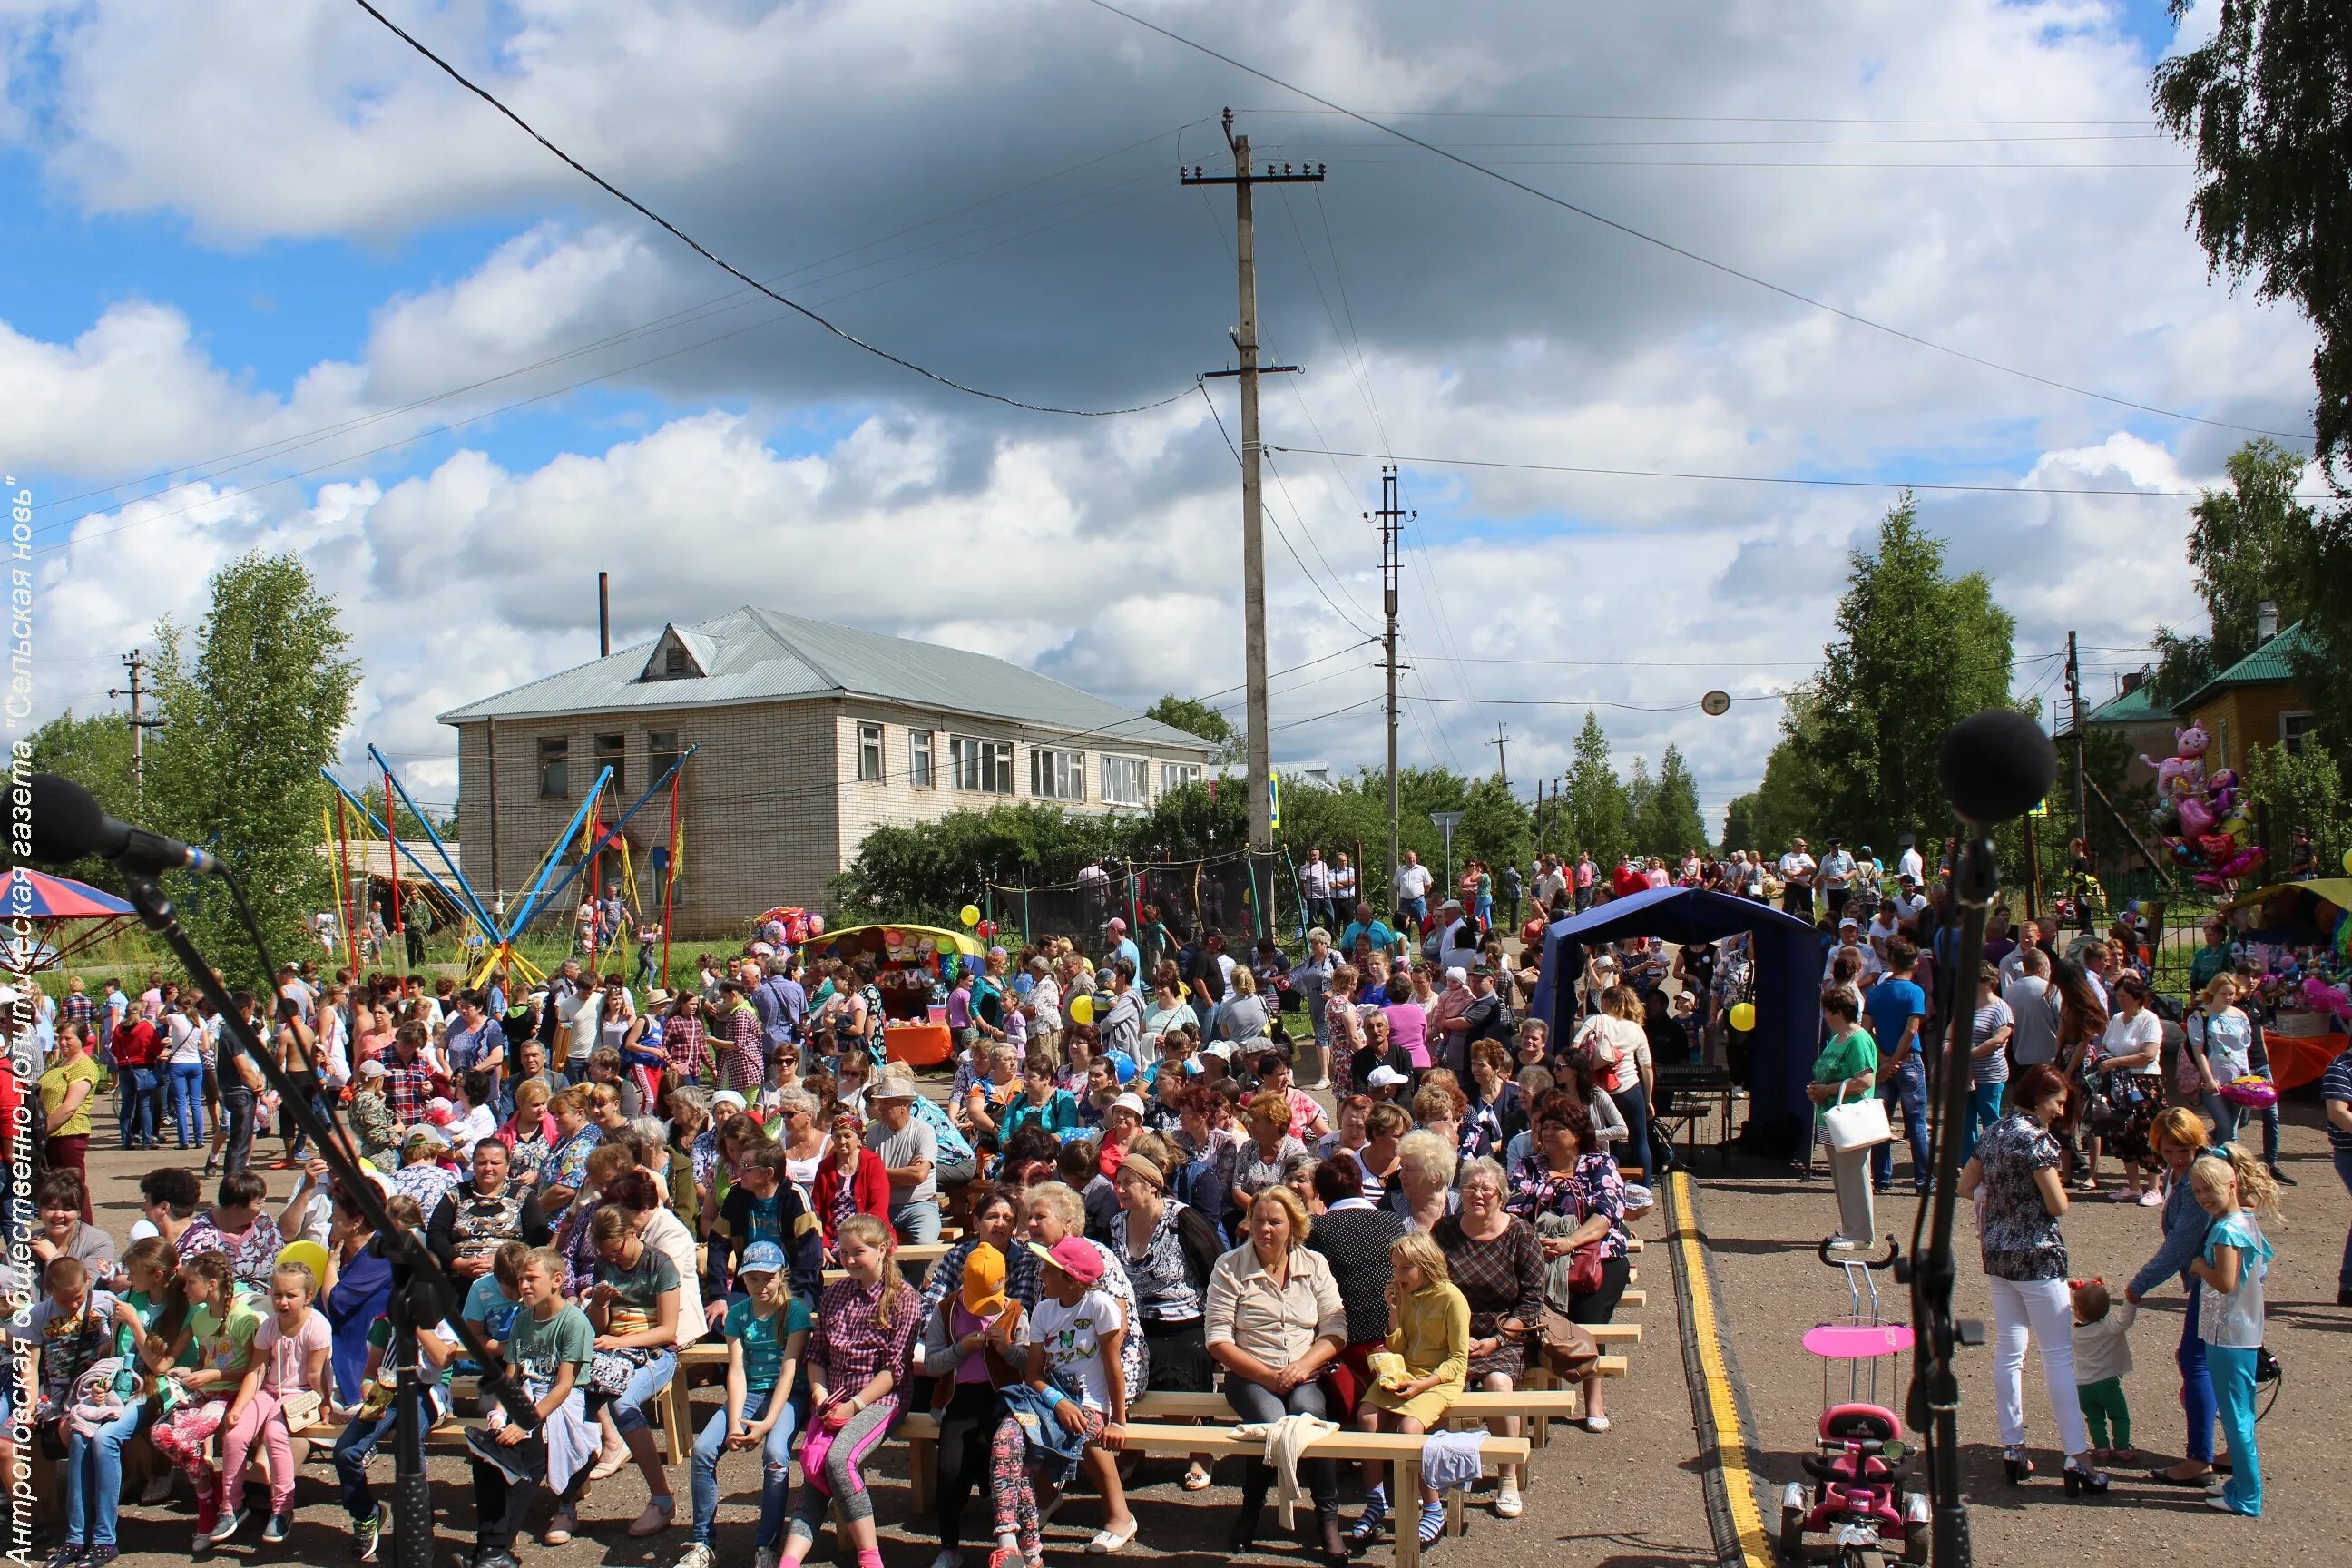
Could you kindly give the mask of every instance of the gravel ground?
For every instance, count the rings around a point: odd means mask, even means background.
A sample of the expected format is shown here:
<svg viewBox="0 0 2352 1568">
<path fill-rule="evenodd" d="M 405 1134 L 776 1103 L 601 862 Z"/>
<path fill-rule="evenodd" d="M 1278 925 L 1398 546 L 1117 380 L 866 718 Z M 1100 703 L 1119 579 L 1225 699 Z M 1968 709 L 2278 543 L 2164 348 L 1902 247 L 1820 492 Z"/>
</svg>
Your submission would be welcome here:
<svg viewBox="0 0 2352 1568">
<path fill-rule="evenodd" d="M 2256 1521 L 2208 1510 L 2200 1493 L 2150 1484 L 2146 1468 L 2180 1457 L 2184 1436 L 2172 1359 L 2184 1300 L 2177 1288 L 2150 1296 L 2131 1335 L 2136 1369 L 2126 1381 L 2137 1443 L 2149 1464 L 2120 1471 L 2105 1500 L 2068 1503 L 2053 1478 L 2061 1461 L 2037 1358 L 2028 1354 L 2024 1400 L 2028 1432 L 2042 1478 L 2017 1489 L 2005 1485 L 1994 1415 L 1990 1348 L 1963 1351 L 1961 1433 L 1978 1562 L 2116 1562 L 2158 1548 L 2174 1561 L 2338 1564 L 2352 1561 L 2345 1530 L 2352 1491 L 2352 1450 L 2342 1441 L 2343 1390 L 2352 1373 L 2352 1310 L 2335 1306 L 2336 1274 L 2347 1216 L 2346 1194 L 2333 1173 L 2315 1099 L 2285 1105 L 2282 1167 L 2301 1184 L 2284 1194 L 2285 1225 L 2270 1230 L 2278 1256 L 2271 1282 L 2268 1344 L 2286 1367 L 2284 1392 L 2260 1430 L 2266 1516 Z M 1834 1226 L 1835 1204 L 1825 1173 L 1808 1185 L 1788 1175 L 1785 1166 L 1737 1165 L 1727 1179 L 1702 1150 L 1699 1212 L 1725 1282 L 1729 1317 L 1759 1443 L 1767 1528 L 1776 1524 L 1779 1484 L 1802 1477 L 1795 1457 L 1809 1446 L 1822 1399 L 1822 1364 L 1801 1349 L 1802 1331 L 1847 1310 L 1843 1279 L 1819 1264 L 1812 1248 Z M 2158 1212 L 2101 1200 L 2084 1200 L 2063 1222 L 2074 1274 L 2101 1276 L 2117 1289 L 2157 1247 Z M 1990 1300 L 1976 1260 L 1973 1224 L 1962 1211 L 1957 1313 L 1990 1321 Z M 1897 1156 L 1899 1196 L 1880 1199 L 1878 1229 L 1907 1243 L 1916 1207 L 1907 1187 L 1907 1153 Z M 1907 1295 L 1884 1275 L 1890 1316 L 1907 1321 Z M 1902 1411 L 1902 1383 L 1886 1380 L 1879 1401 Z"/>
</svg>

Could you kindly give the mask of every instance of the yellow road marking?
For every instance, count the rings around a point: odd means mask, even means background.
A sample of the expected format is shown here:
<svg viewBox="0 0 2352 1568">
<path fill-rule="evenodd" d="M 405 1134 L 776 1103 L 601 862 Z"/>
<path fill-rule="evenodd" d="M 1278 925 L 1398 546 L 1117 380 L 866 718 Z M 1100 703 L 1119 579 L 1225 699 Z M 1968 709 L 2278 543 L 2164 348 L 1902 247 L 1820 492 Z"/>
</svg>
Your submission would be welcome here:
<svg viewBox="0 0 2352 1568">
<path fill-rule="evenodd" d="M 1719 1336 L 1719 1326 L 1712 1291 L 1691 1218 L 1688 1174 L 1677 1169 L 1669 1177 L 1675 1183 L 1678 1222 L 1675 1240 L 1679 1247 L 1685 1288 L 1690 1293 L 1696 1342 L 1729 1505 L 1747 1568 L 1772 1568 L 1774 1558 L 1756 1500 L 1757 1478 L 1752 1473 Z"/>
</svg>

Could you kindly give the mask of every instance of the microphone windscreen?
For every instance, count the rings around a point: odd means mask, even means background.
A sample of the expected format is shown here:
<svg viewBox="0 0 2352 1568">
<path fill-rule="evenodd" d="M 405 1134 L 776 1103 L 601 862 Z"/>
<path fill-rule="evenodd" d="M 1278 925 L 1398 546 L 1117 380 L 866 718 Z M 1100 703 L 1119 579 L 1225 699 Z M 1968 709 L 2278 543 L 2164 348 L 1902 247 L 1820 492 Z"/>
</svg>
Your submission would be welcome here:
<svg viewBox="0 0 2352 1568">
<path fill-rule="evenodd" d="M 42 773 L 30 778 L 31 859 L 38 863 L 55 866 L 68 864 L 103 849 L 106 816 L 88 789 L 59 775 Z"/>
<path fill-rule="evenodd" d="M 1989 710 L 1966 718 L 1948 731 L 1939 748 L 1937 763 L 1939 779 L 1958 816 L 1980 826 L 2021 816 L 2048 795 L 2056 774 L 2056 751 L 2033 717 L 2011 710 Z"/>
</svg>

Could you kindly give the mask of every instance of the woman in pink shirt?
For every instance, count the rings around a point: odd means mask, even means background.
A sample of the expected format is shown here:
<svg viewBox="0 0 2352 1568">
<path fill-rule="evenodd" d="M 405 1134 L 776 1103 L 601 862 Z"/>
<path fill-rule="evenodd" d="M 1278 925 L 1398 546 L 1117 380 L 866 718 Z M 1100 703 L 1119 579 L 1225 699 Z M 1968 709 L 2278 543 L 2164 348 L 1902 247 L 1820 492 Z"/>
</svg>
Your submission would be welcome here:
<svg viewBox="0 0 2352 1568">
<path fill-rule="evenodd" d="M 1408 1000 L 1384 1006 L 1382 1010 L 1389 1021 L 1391 1044 L 1406 1050 L 1415 1069 L 1425 1069 L 1432 1065 L 1426 1044 L 1430 1018 L 1419 1004 Z"/>
</svg>

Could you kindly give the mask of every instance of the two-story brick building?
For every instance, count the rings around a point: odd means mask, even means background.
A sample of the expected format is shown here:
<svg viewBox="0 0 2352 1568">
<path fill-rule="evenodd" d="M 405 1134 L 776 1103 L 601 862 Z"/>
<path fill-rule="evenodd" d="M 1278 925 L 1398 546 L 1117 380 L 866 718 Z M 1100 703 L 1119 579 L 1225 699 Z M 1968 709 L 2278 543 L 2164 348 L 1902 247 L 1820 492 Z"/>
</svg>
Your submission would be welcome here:
<svg viewBox="0 0 2352 1568">
<path fill-rule="evenodd" d="M 777 902 L 825 908 L 827 886 L 875 826 L 934 820 L 952 811 L 1022 800 L 1089 812 L 1146 809 L 1169 789 L 1202 777 L 1216 749 L 1209 742 L 1002 659 L 747 606 L 688 627 L 670 624 L 655 640 L 440 714 L 459 734 L 459 819 L 469 876 L 480 893 L 513 902 L 604 767 L 614 770 L 600 815 L 609 822 L 692 745 L 681 791 L 682 853 L 675 920 L 682 934 L 719 933 Z M 646 897 L 654 885 L 646 851 L 668 837 L 667 802 L 646 805 L 626 833 Z"/>
</svg>

